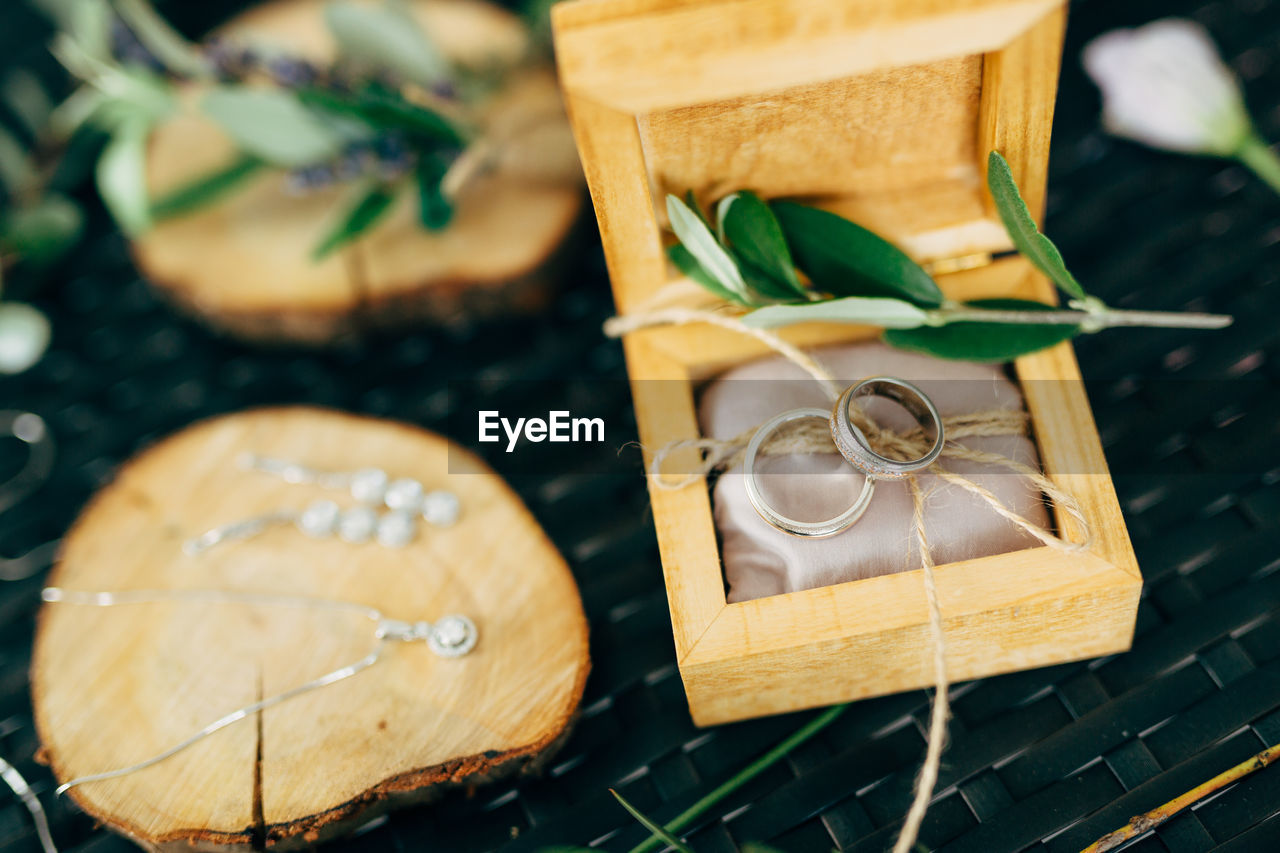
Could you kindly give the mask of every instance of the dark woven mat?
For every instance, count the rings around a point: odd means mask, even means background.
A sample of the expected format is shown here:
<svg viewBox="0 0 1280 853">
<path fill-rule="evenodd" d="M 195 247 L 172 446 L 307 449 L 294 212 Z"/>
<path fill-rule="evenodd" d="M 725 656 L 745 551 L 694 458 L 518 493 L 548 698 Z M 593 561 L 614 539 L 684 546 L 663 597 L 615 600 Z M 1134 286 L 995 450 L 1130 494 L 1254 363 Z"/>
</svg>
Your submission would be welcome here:
<svg viewBox="0 0 1280 853">
<path fill-rule="evenodd" d="M 1280 337 L 1280 199 L 1235 165 L 1155 154 L 1102 136 L 1097 129 L 1097 97 L 1077 66 L 1080 46 L 1095 33 L 1167 14 L 1191 15 L 1209 26 L 1242 76 L 1265 135 L 1280 140 L 1280 5 L 1263 0 L 1116 3 L 1091 0 L 1073 7 L 1053 149 L 1049 227 L 1082 280 L 1109 302 L 1152 308 L 1221 310 L 1239 318 L 1232 330 L 1214 334 L 1136 330 L 1084 338 L 1077 347 L 1110 457 L 1144 462 L 1117 482 L 1147 582 L 1132 653 L 959 685 L 938 795 L 921 833 L 928 849 L 1068 853 L 1280 739 L 1280 463 L 1277 342 Z M 53 477 L 34 497 L 0 517 L 0 555 L 11 556 L 56 538 L 118 463 L 151 441 L 202 417 L 258 404 L 303 401 L 398 418 L 444 430 L 448 414 L 447 379 L 480 375 L 497 383 L 567 375 L 618 378 L 625 374 L 619 347 L 599 334 L 611 304 L 598 248 L 584 252 L 553 311 L 539 320 L 400 337 L 328 353 L 255 350 L 219 339 L 166 311 L 136 277 L 121 241 L 99 221 L 95 239 L 37 299 L 57 325 L 53 349 L 36 370 L 0 381 L 0 408 L 27 408 L 47 418 L 61 448 Z M 516 485 L 576 571 L 591 622 L 594 666 L 581 722 L 546 777 L 454 795 L 437 806 L 393 814 L 335 849 L 392 851 L 523 850 L 569 842 L 625 850 L 644 836 L 606 793 L 611 784 L 658 818 L 668 819 L 809 717 L 796 715 L 699 731 L 689 721 L 676 668 L 657 552 L 642 479 L 614 477 L 521 480 Z M 715 810 L 689 838 L 699 853 L 724 853 L 756 839 L 790 851 L 885 850 L 892 841 L 923 753 L 927 695 L 919 692 L 859 703 L 823 733 Z M 50 774 L 36 763 L 26 672 L 40 579 L 0 585 L 0 751 L 34 782 L 64 848 L 87 851 L 133 849 L 54 797 Z M 1145 851 L 1280 850 L 1280 768 L 1272 768 L 1179 816 L 1130 848 Z M 0 36 L 0 57 L 46 68 L 33 22 L 10 0 Z M 38 850 L 27 814 L 0 788 L 0 852 Z M 622 383 L 600 383 L 619 390 L 607 403 L 612 424 L 633 423 Z M 215 21 L 228 3 L 209 3 L 184 11 L 192 30 Z M 1136 382 L 1136 378 L 1205 379 L 1194 396 L 1178 383 Z"/>
</svg>

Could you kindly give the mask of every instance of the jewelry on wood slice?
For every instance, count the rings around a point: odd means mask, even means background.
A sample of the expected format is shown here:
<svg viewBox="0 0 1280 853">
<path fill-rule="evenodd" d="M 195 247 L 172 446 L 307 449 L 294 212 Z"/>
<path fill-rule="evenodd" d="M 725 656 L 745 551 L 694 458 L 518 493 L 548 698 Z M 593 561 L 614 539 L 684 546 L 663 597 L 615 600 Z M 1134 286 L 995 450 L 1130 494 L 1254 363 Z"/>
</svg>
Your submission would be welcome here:
<svg viewBox="0 0 1280 853">
<path fill-rule="evenodd" d="M 151 849 L 197 845 L 247 849 L 266 842 L 284 850 L 328 838 L 388 808 L 429 798 L 449 786 L 472 784 L 541 764 L 562 741 L 577 709 L 589 665 L 586 624 L 576 586 L 563 560 L 512 491 L 479 460 L 437 435 L 406 425 L 309 408 L 277 408 L 238 413 L 195 425 L 137 456 L 95 497 L 65 539 L 49 584 L 60 590 L 41 611 L 31 673 L 36 722 L 47 758 L 60 783 L 140 763 L 179 744 L 224 715 L 269 700 L 365 658 L 373 641 L 393 640 L 371 664 L 340 680 L 290 696 L 235 721 L 144 769 L 74 786 L 67 794 L 96 819 Z M 255 536 L 192 556 L 182 546 L 219 520 L 307 506 L 335 494 L 320 482 L 298 483 L 245 470 L 236 462 L 245 451 L 280 459 L 301 459 L 325 472 L 377 469 L 454 493 L 463 509 L 456 522 L 395 549 L 306 536 L 291 525 L 268 526 Z M 76 606 L 63 597 L 76 591 L 121 593 L 166 592 L 125 606 Z M 352 603 L 350 607 L 287 606 L 303 598 Z M 367 618 L 370 610 L 380 613 L 375 633 Z"/>
<path fill-rule="evenodd" d="M 517 66 L 480 106 L 480 122 L 493 154 L 459 192 L 452 221 L 438 233 L 424 230 L 419 222 L 416 189 L 402 192 L 392 212 L 365 236 L 317 263 L 312 251 L 362 192 L 359 181 L 297 195 L 283 171 L 265 170 L 218 200 L 187 215 L 161 222 L 133 242 L 135 263 L 166 299 L 212 326 L 242 338 L 271 342 L 284 340 L 320 344 L 373 328 L 467 321 L 493 315 L 534 312 L 548 304 L 557 252 L 577 222 L 583 201 L 581 170 L 552 68 L 520 64 L 530 51 L 529 34 L 517 16 L 483 0 L 412 0 L 413 11 L 432 40 L 453 63 L 484 72 L 496 66 Z M 202 92 L 193 85 L 181 92 L 182 109 L 153 132 L 148 150 L 147 181 L 157 197 L 231 163 L 237 154 L 231 141 L 197 109 Z M 334 56 L 334 43 L 324 23 L 325 4 L 304 0 L 271 0 L 238 16 L 217 32 L 228 40 L 279 48 L 308 59 L 326 61 Z"/>
</svg>

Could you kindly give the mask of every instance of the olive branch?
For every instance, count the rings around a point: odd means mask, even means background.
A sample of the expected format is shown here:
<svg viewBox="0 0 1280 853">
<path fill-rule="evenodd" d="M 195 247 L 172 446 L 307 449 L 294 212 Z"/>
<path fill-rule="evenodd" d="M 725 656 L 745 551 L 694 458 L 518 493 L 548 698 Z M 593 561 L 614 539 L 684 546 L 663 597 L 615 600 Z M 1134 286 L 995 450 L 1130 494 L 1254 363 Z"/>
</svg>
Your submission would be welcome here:
<svg viewBox="0 0 1280 853">
<path fill-rule="evenodd" d="M 1220 329 L 1233 322 L 1225 315 L 1114 309 L 1086 291 L 1067 268 L 1057 247 L 1037 229 L 1004 158 L 993 150 L 988 159 L 988 187 L 1015 248 L 1066 296 L 1066 308 L 1029 300 L 1008 298 L 959 301 L 947 299 L 929 273 L 897 247 L 870 231 L 832 213 L 787 200 L 767 202 L 748 190 L 719 199 L 712 224 L 692 197 L 666 196 L 668 217 L 677 241 L 667 253 L 678 269 L 715 296 L 747 310 L 740 319 L 750 327 L 770 328 L 815 320 L 883 327 L 885 341 L 893 346 L 945 358 L 1003 362 L 1091 331 L 1126 326 Z"/>
</svg>

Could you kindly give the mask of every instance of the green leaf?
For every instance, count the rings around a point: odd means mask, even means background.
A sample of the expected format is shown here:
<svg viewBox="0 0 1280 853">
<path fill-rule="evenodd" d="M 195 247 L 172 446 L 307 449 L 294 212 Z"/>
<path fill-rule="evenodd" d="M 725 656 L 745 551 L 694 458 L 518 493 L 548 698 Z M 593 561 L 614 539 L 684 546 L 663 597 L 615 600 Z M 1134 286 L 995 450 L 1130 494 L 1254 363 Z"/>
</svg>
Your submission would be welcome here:
<svg viewBox="0 0 1280 853">
<path fill-rule="evenodd" d="M 909 329 L 925 325 L 931 320 L 928 312 L 904 300 L 884 297 L 847 297 L 838 299 L 795 305 L 779 305 L 760 308 L 741 317 L 743 323 L 754 328 L 770 328 L 805 322 L 835 322 L 877 326 L 884 328 Z"/>
<path fill-rule="evenodd" d="M 449 165 L 446 159 L 438 155 L 423 154 L 416 172 L 416 178 L 419 195 L 419 215 L 421 224 L 429 231 L 437 231 L 443 229 L 450 223 L 454 211 L 452 203 L 443 193 L 441 184 Z"/>
<path fill-rule="evenodd" d="M 146 0 L 115 0 L 115 7 L 121 17 L 143 45 L 168 69 L 182 76 L 202 78 L 211 76 L 211 66 L 200 52 L 165 21 Z"/>
<path fill-rule="evenodd" d="M 723 288 L 739 295 L 742 302 L 748 301 L 745 281 L 735 261 L 718 241 L 703 218 L 676 196 L 667 194 L 667 212 L 672 229 L 676 236 L 697 262 Z"/>
<path fill-rule="evenodd" d="M 343 56 L 360 64 L 392 71 L 410 81 L 427 87 L 451 77 L 449 65 L 409 12 L 398 4 L 389 2 L 382 7 L 359 5 L 341 0 L 333 0 L 325 6 L 325 21 Z"/>
<path fill-rule="evenodd" d="M 1019 356 L 1050 347 L 1079 333 L 1080 326 L 1067 324 L 1028 325 L 965 321 L 930 328 L 887 330 L 883 338 L 887 343 L 898 348 L 923 353 L 941 358 L 985 362 L 1007 362 Z M 968 302 L 967 306 L 1000 310 L 1045 311 L 1057 310 L 1052 305 L 1018 299 L 987 299 Z"/>
<path fill-rule="evenodd" d="M 1083 300 L 1088 296 L 1083 288 L 1065 266 L 1062 256 L 1055 244 L 1039 231 L 1019 191 L 1007 161 L 996 151 L 991 151 L 988 160 L 988 185 L 1001 218 L 1016 249 L 1061 289 L 1074 298 Z"/>
<path fill-rule="evenodd" d="M 154 123 L 172 114 L 178 108 L 172 87 L 165 78 L 147 69 L 124 69 L 112 79 L 113 89 L 119 90 L 111 100 L 119 102 L 134 113 Z"/>
<path fill-rule="evenodd" d="M 396 197 L 396 189 L 379 185 L 368 190 L 344 216 L 340 222 L 313 250 L 313 260 L 322 260 L 338 248 L 358 238 L 374 226 L 389 212 Z"/>
<path fill-rule="evenodd" d="M 749 304 L 762 305 L 773 302 L 794 303 L 798 301 L 807 301 L 807 296 L 803 300 L 793 291 L 753 265 L 742 260 L 735 251 L 730 251 L 735 260 L 746 284 Z"/>
<path fill-rule="evenodd" d="M 276 89 L 253 89 L 241 87 L 219 87 L 207 93 L 201 101 L 202 110 L 224 129 L 242 150 L 272 164 L 294 168 L 334 159 L 342 150 L 342 140 L 302 103 L 294 93 Z"/>
<path fill-rule="evenodd" d="M 772 205 L 797 266 L 808 274 L 816 289 L 838 296 L 881 296 L 901 298 L 925 307 L 936 307 L 943 302 L 942 293 L 929 275 L 902 251 L 875 234 L 835 214 L 792 202 L 779 201 Z"/>
<path fill-rule="evenodd" d="M 65 5 L 65 28 L 75 42 L 81 53 L 93 60 L 103 63 L 111 63 L 111 25 L 113 14 L 107 0 L 73 0 Z"/>
<path fill-rule="evenodd" d="M 718 220 L 720 229 L 734 254 L 746 264 L 760 271 L 769 281 L 762 287 L 756 283 L 752 285 L 767 295 L 779 299 L 807 298 L 807 292 L 799 281 L 788 245 L 777 219 L 769 206 L 753 192 L 744 191 L 725 197 L 718 205 Z"/>
<path fill-rule="evenodd" d="M 96 167 L 96 181 L 102 199 L 120 227 L 130 236 L 138 235 L 151 226 L 151 220 L 145 173 L 145 153 L 148 128 L 145 122 L 135 120 L 120 125 L 105 147 Z"/>
<path fill-rule="evenodd" d="M 265 166 L 264 162 L 249 155 L 241 155 L 226 166 L 188 182 L 154 200 L 151 205 L 151 215 L 156 220 L 169 219 L 187 214 L 199 208 L 213 203 L 235 189 Z"/>
<path fill-rule="evenodd" d="M 2 90 L 4 102 L 21 121 L 23 126 L 31 137 L 38 137 L 44 132 L 54 106 L 48 93 L 38 77 L 26 68 L 16 68 L 4 78 Z"/>
<path fill-rule="evenodd" d="M 670 259 L 681 272 L 710 292 L 715 296 L 729 302 L 742 305 L 747 304 L 741 296 L 725 288 L 709 274 L 702 267 L 683 245 L 677 243 L 668 248 L 667 253 Z"/>
<path fill-rule="evenodd" d="M 680 853 L 694 853 L 690 847 L 632 805 L 617 791 L 611 788 L 610 792 L 621 805 L 638 821 L 655 836 Z"/>
<path fill-rule="evenodd" d="M 710 230 L 711 226 L 697 200 L 695 193 L 691 189 L 686 191 L 683 201 L 696 215 L 701 222 Z"/>
<path fill-rule="evenodd" d="M 24 371 L 39 361 L 46 349 L 51 337 L 50 323 L 44 314 L 32 306 L 23 303 L 6 302 L 0 304 L 0 374 L 16 374 Z"/>
<path fill-rule="evenodd" d="M 782 851 L 769 845 L 757 842 L 747 842 L 741 849 L 741 853 L 784 853 Z"/>
<path fill-rule="evenodd" d="M 303 104 L 337 115 L 356 119 L 376 130 L 392 129 L 451 145 L 459 145 L 465 142 L 466 134 L 451 121 L 431 110 L 406 100 L 396 93 L 369 88 L 350 95 L 340 94 L 327 89 L 302 89 L 296 94 Z"/>
<path fill-rule="evenodd" d="M 32 179 L 35 173 L 35 166 L 25 148 L 12 134 L 0 126 L 0 186 L 12 196 L 20 193 Z"/>
<path fill-rule="evenodd" d="M 25 262 L 41 266 L 47 265 L 59 259 L 78 241 L 83 227 L 83 214 L 79 207 L 65 197 L 57 194 L 48 194 L 38 201 L 34 206 L 12 209 L 0 224 L 0 243 L 6 251 L 17 255 Z"/>
</svg>

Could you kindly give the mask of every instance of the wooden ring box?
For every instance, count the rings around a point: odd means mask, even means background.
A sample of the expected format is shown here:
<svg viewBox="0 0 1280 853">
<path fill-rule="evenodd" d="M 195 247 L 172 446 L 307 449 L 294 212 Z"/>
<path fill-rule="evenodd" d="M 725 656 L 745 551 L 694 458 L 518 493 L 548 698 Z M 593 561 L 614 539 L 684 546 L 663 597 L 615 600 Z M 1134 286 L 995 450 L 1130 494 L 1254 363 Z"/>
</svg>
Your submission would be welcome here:
<svg viewBox="0 0 1280 853">
<path fill-rule="evenodd" d="M 1053 287 L 1019 255 L 991 258 L 1012 248 L 985 187 L 986 155 L 997 149 L 1007 158 L 1033 212 L 1042 212 L 1050 135 L 1065 20 L 1063 0 L 568 0 L 552 9 L 561 80 L 596 210 L 619 313 L 638 312 L 680 276 L 664 259 L 664 194 L 693 190 L 703 205 L 740 188 L 817 203 L 883 235 L 931 268 L 949 298 L 1012 297 L 1055 300 Z M 695 723 L 708 725 L 920 688 L 934 683 L 926 600 L 921 569 L 728 605 L 708 489 L 697 483 L 677 491 L 650 489 L 682 679 Z M 1015 361 L 1045 473 L 1078 500 L 1093 533 L 1088 551 L 1069 552 L 1045 546 L 937 567 L 950 680 L 958 681 L 1123 651 L 1131 642 L 1142 582 L 1071 346 L 1065 343 Z M 753 339 L 709 326 L 647 328 L 624 339 L 641 441 L 648 450 L 698 435 L 695 384 L 734 364 L 769 354 Z M 804 348 L 865 338 L 879 331 L 828 323 L 787 328 L 785 337 Z"/>
</svg>

